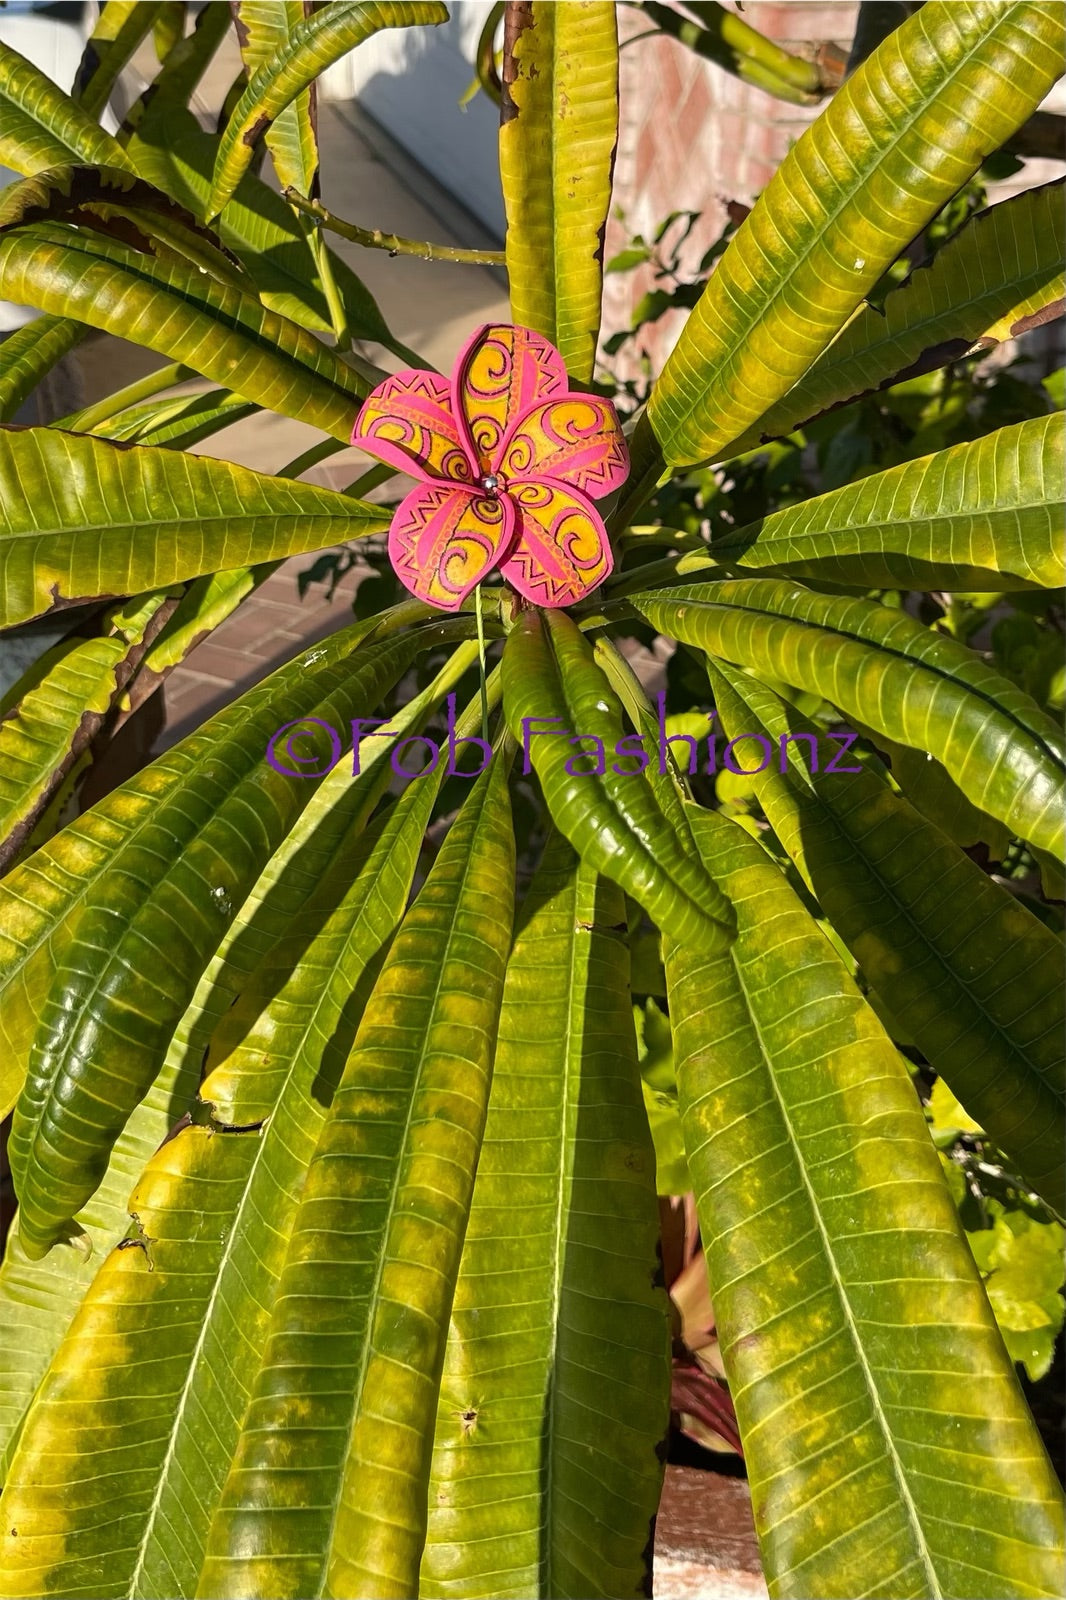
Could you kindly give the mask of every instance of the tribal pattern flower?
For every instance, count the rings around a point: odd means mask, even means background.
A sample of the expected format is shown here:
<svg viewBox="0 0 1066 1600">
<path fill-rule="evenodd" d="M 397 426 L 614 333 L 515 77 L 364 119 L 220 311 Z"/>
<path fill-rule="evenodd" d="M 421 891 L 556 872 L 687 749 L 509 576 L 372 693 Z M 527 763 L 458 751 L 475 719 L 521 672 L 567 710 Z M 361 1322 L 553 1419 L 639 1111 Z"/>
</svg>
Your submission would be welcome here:
<svg viewBox="0 0 1066 1600">
<path fill-rule="evenodd" d="M 603 521 L 592 503 L 624 483 L 629 465 L 625 441 L 612 405 L 603 399 L 571 390 L 561 356 L 545 338 L 529 329 L 506 325 L 486 325 L 475 332 L 457 359 L 450 382 L 431 371 L 407 370 L 388 378 L 367 396 L 356 421 L 351 443 L 420 481 L 398 506 L 389 531 L 389 555 L 397 575 L 413 595 L 441 609 L 454 610 L 494 567 L 523 598 L 540 607 L 558 607 L 579 601 L 606 578 L 614 565 Z"/>
</svg>

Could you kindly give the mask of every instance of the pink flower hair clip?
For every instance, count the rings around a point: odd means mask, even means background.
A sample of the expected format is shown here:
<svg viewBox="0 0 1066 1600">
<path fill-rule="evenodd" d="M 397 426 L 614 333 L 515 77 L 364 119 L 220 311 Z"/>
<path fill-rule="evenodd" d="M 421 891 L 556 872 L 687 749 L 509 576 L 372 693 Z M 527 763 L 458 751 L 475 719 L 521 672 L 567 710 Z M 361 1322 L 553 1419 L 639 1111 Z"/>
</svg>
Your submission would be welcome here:
<svg viewBox="0 0 1066 1600">
<path fill-rule="evenodd" d="M 613 562 L 603 520 L 592 503 L 622 485 L 629 471 L 628 450 L 613 406 L 602 398 L 571 390 L 561 356 L 545 337 L 523 327 L 488 324 L 477 330 L 458 355 L 450 382 L 430 371 L 406 370 L 388 378 L 369 394 L 356 420 L 351 443 L 420 481 L 395 510 L 389 533 L 389 555 L 397 576 L 417 598 L 453 612 L 494 567 L 524 599 L 539 607 L 559 607 L 579 601 L 609 576 Z"/>
</svg>

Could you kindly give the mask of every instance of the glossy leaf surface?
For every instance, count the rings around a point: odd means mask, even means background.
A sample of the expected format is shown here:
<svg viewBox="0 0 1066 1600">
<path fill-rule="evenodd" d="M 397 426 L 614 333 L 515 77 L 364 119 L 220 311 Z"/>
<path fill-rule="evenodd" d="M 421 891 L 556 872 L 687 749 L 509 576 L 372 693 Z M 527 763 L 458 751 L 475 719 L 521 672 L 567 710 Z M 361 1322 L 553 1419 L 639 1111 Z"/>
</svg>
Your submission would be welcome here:
<svg viewBox="0 0 1066 1600">
<path fill-rule="evenodd" d="M 1062 1559 L 1062 1494 L 1014 1375 L 903 1062 L 821 932 L 758 844 L 725 818 L 707 813 L 698 830 L 708 860 L 737 907 L 739 932 L 731 951 L 703 956 L 668 942 L 666 962 L 685 1139 L 713 1290 L 716 1323 L 744 1445 L 757 1531 L 770 1592 L 776 1597 L 1047 1596 L 1057 1595 Z"/>
<path fill-rule="evenodd" d="M 447 9 L 435 0 L 378 0 L 373 5 L 361 0 L 334 0 L 333 4 L 318 9 L 289 31 L 286 43 L 255 73 L 228 121 L 218 153 L 208 215 L 215 216 L 232 196 L 238 182 L 251 163 L 255 142 L 268 126 L 331 64 L 381 28 L 439 24 L 447 19 Z"/>
<path fill-rule="evenodd" d="M 658 1505 L 669 1379 L 666 1296 L 655 1287 L 658 1229 L 652 1152 L 637 1071 L 623 897 L 614 886 L 579 864 L 569 845 L 555 834 L 531 887 L 507 970 L 488 1117 L 456 1293 L 436 1423 L 428 1539 L 418 1591 L 421 1597 L 531 1595 L 638 1596 L 647 1592 L 647 1529 Z"/>
<path fill-rule="evenodd" d="M 536 771 L 555 825 L 592 867 L 611 878 L 677 937 L 725 942 L 730 938 L 729 908 L 699 866 L 685 838 L 671 827 L 640 771 L 627 763 L 636 758 L 632 749 L 616 754 L 615 747 L 622 734 L 621 707 L 575 624 L 562 613 L 526 611 L 508 637 L 502 664 L 505 712 L 511 732 Z M 582 748 L 597 739 L 597 750 Z M 626 763 L 619 768 L 618 756 L 625 754 Z"/>
<path fill-rule="evenodd" d="M 254 297 L 217 282 L 181 258 L 157 259 L 96 235 L 40 221 L 17 227 L 0 237 L 0 291 L 5 297 L 112 332 L 185 364 L 271 410 L 294 416 L 348 442 L 362 384 L 355 373 L 307 332 L 261 306 Z"/>
<path fill-rule="evenodd" d="M 514 27 L 507 35 L 499 155 L 507 223 L 506 255 L 513 321 L 545 334 L 559 350 L 570 375 L 579 381 L 591 380 L 600 320 L 604 232 L 611 201 L 611 179 L 618 128 L 618 43 L 615 5 L 595 0 L 559 5 L 536 0 L 531 5 L 513 7 Z"/>
<path fill-rule="evenodd" d="M 1064 48 L 1061 9 L 1056 3 L 928 2 L 880 45 L 840 88 L 822 115 L 797 141 L 731 243 L 686 324 L 648 403 L 647 424 L 667 462 L 681 466 L 717 456 L 805 374 L 900 251 L 1002 142 L 1033 112 L 1063 69 Z"/>
<path fill-rule="evenodd" d="M 806 500 L 714 541 L 714 555 L 727 564 L 858 586 L 993 591 L 1036 585 L 1052 588 L 1066 585 L 1062 484 L 1066 478 L 1066 419 L 1060 414 L 1033 419 L 871 475 L 835 491 Z"/>
<path fill-rule="evenodd" d="M 227 462 L 154 447 L 125 448 L 86 436 L 38 429 L 0 433 L 0 488 L 5 502 L 5 525 L 0 534 L 0 626 L 11 625 L 81 599 L 137 594 L 207 573 L 274 559 L 383 530 L 389 524 L 386 512 L 331 490 L 258 474 Z"/>
<path fill-rule="evenodd" d="M 316 131 L 317 109 L 317 84 L 313 81 L 276 115 L 264 135 L 281 187 L 293 186 L 304 196 L 317 195 L 319 158 Z M 250 80 L 260 68 L 272 62 L 290 46 L 292 33 L 311 13 L 311 7 L 302 0 L 239 0 L 234 9 L 235 21 L 242 59 Z"/>
<path fill-rule="evenodd" d="M 769 409 L 742 444 L 787 433 L 822 410 L 906 377 L 911 371 L 944 365 L 974 348 L 986 348 L 1062 314 L 1066 244 L 1063 180 L 1025 191 L 978 214 L 925 265 L 920 265 L 903 285 L 888 294 L 880 311 L 866 304 L 783 399 Z"/>
<path fill-rule="evenodd" d="M 246 893 L 310 796 L 307 779 L 284 777 L 265 763 L 265 748 L 280 718 L 318 718 L 336 728 L 374 704 L 411 662 L 424 638 L 415 633 L 366 647 L 352 660 L 353 638 L 342 632 L 285 668 L 244 698 L 245 717 L 227 743 L 217 743 L 194 784 L 161 801 L 104 877 L 89 889 L 43 1004 L 12 1129 L 11 1158 L 20 1204 L 19 1236 L 28 1254 L 43 1254 L 100 1181 L 109 1149 L 164 1060 L 169 1040 L 204 967 Z"/>
<path fill-rule="evenodd" d="M 886 736 L 919 750 L 932 750 L 970 800 L 1036 846 L 1061 855 L 1064 827 L 1066 745 L 1060 728 L 1030 698 L 968 649 L 920 624 L 906 614 L 867 600 L 823 596 L 784 580 L 759 579 L 687 586 L 655 596 L 630 596 L 635 608 L 665 634 L 785 682 L 813 689 Z"/>
<path fill-rule="evenodd" d="M 43 315 L 10 333 L 0 346 L 0 421 L 9 422 L 47 373 L 83 339 L 87 331 L 85 325 L 69 318 Z"/>
<path fill-rule="evenodd" d="M 22 846 L 56 788 L 99 730 L 146 649 L 150 634 L 156 632 L 175 602 L 157 594 L 116 609 L 106 620 L 97 637 L 64 642 L 35 666 L 32 679 L 0 722 L 0 868 L 6 868 Z"/>
<path fill-rule="evenodd" d="M 864 976 L 930 1063 L 1026 1178 L 1060 1213 L 1066 1211 L 1066 1176 L 1062 1140 L 1066 1080 L 1062 941 L 891 789 L 873 765 L 854 771 L 827 770 L 842 754 L 833 740 L 811 741 L 818 729 L 757 680 L 717 663 L 710 668 L 717 708 L 728 733 L 765 738 L 773 755 L 767 768 L 751 778 L 770 823 L 836 930 L 856 957 Z M 736 757 L 747 766 L 757 759 L 751 745 L 740 744 Z"/>
<path fill-rule="evenodd" d="M 106 0 L 85 46 L 72 91 L 72 97 L 92 118 L 100 117 L 120 75 L 141 42 L 152 29 L 164 7 L 158 0 Z"/>
<path fill-rule="evenodd" d="M 136 1179 L 194 1097 L 199 1078 L 199 1063 L 189 1062 L 181 1068 L 165 1068 L 135 1112 L 117 1143 L 100 1187 L 78 1216 L 77 1224 L 92 1244 L 91 1257 L 71 1248 L 54 1251 L 43 1261 L 30 1261 L 18 1244 L 17 1233 L 9 1236 L 0 1273 L 0 1319 L 6 1328 L 18 1328 L 18 1338 L 5 1339 L 0 1346 L 0 1484 L 7 1480 L 14 1451 L 30 1404 L 102 1261 L 130 1231 L 129 1198 Z"/>
<path fill-rule="evenodd" d="M 308 245 L 291 209 L 269 185 L 249 171 L 213 224 L 225 244 L 239 255 L 266 307 L 314 331 L 331 332 L 329 309 Z M 202 219 L 206 216 L 218 139 L 201 128 L 191 112 L 166 100 L 152 105 L 127 149 L 139 172 Z M 412 357 L 395 340 L 367 287 L 340 257 L 327 251 L 350 330 L 359 337 L 386 344 L 406 360 Z"/>
<path fill-rule="evenodd" d="M 59 89 L 43 72 L 6 44 L 0 43 L 0 162 L 18 173 L 31 174 L 48 167 L 77 163 L 124 167 L 130 165 L 120 145 L 81 107 Z"/>
<path fill-rule="evenodd" d="M 444 1346 L 487 1106 L 506 957 L 510 944 L 514 855 L 505 760 L 497 758 L 466 801 L 420 893 L 396 936 L 369 1001 L 304 1185 L 260 1375 L 214 1526 L 199 1592 L 207 1595 L 360 1593 L 404 1597 L 415 1593 L 426 1524 L 426 1485 Z"/>
</svg>

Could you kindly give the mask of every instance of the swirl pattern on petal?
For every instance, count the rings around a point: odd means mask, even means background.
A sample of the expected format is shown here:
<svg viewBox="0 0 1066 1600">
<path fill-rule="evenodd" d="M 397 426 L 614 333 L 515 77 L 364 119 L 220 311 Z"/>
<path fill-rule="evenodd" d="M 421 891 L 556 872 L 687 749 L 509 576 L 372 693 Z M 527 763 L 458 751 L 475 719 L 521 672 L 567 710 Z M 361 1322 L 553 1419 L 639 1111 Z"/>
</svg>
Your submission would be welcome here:
<svg viewBox="0 0 1066 1600">
<path fill-rule="evenodd" d="M 597 499 L 623 485 L 629 470 L 629 456 L 624 436 L 611 404 L 596 397 L 572 393 L 540 404 L 516 420 L 501 452 L 501 469 L 506 478 L 525 477 L 552 478 Z"/>
<path fill-rule="evenodd" d="M 456 414 L 461 417 L 480 476 L 498 471 L 502 445 L 514 424 L 541 401 L 567 393 L 568 381 L 562 358 L 546 338 L 528 329 L 506 325 L 488 325 L 478 330 L 461 353 L 455 368 L 453 400 Z"/>
<path fill-rule="evenodd" d="M 444 480 L 470 484 L 476 475 L 452 408 L 451 386 L 443 377 L 427 371 L 406 370 L 387 379 L 372 391 L 359 411 L 351 441 L 391 466 L 425 480 Z"/>
<path fill-rule="evenodd" d="M 514 503 L 516 522 L 515 540 L 511 552 L 501 564 L 501 576 L 534 605 L 553 608 L 576 603 L 597 586 L 612 572 L 613 560 L 602 519 L 589 500 L 575 490 L 547 481 L 510 482 L 508 496 Z"/>
<path fill-rule="evenodd" d="M 394 571 L 407 588 L 421 600 L 444 610 L 457 610 L 467 594 L 496 566 L 513 539 L 515 509 L 507 498 L 485 497 L 463 488 L 437 484 L 419 484 L 397 507 L 389 532 L 389 554 Z"/>
</svg>

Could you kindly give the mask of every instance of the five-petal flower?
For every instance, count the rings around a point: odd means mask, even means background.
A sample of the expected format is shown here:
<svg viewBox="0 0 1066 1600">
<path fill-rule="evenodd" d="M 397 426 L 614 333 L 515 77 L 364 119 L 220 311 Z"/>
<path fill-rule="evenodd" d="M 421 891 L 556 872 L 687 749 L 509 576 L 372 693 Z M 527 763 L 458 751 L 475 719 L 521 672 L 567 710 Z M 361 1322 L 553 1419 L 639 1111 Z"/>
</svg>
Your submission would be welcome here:
<svg viewBox="0 0 1066 1600">
<path fill-rule="evenodd" d="M 415 596 L 439 608 L 454 611 L 495 566 L 518 593 L 537 606 L 556 607 L 575 603 L 605 579 L 613 564 L 604 524 L 592 502 L 622 485 L 628 473 L 628 450 L 612 405 L 601 398 L 571 390 L 561 356 L 543 336 L 522 327 L 489 324 L 477 330 L 459 354 L 450 381 L 429 371 L 407 370 L 390 377 L 372 391 L 360 409 L 351 442 L 420 481 L 395 510 L 389 534 L 389 555 L 398 577 Z"/>
</svg>

